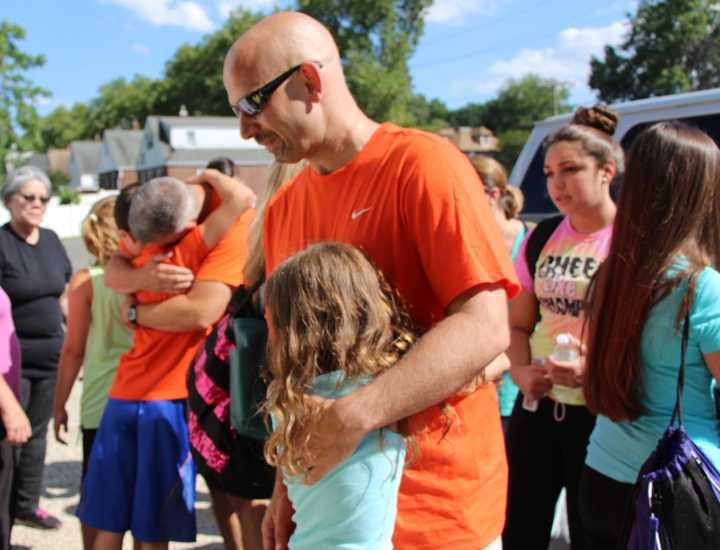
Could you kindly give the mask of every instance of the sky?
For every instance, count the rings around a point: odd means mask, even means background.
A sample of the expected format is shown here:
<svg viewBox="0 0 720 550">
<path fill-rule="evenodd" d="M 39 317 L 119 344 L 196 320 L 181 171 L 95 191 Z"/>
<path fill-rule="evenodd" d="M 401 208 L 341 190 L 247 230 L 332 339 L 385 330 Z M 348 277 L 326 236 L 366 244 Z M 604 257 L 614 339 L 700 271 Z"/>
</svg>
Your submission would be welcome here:
<svg viewBox="0 0 720 550">
<path fill-rule="evenodd" d="M 590 55 L 601 55 L 605 44 L 619 44 L 627 31 L 627 14 L 636 11 L 637 0 L 436 0 L 427 13 L 425 31 L 410 61 L 414 92 L 442 100 L 451 108 L 492 99 L 507 80 L 520 78 L 531 72 L 567 83 L 571 91 L 570 102 L 576 105 L 594 103 L 595 95 L 587 86 Z M 136 73 L 155 78 L 161 76 L 165 63 L 182 44 L 198 42 L 204 35 L 218 29 L 231 9 L 239 6 L 258 11 L 267 11 L 277 4 L 281 7 L 293 6 L 289 1 L 257 0 L 0 0 L 0 18 L 21 25 L 26 31 L 26 38 L 18 44 L 23 52 L 46 55 L 46 64 L 27 73 L 32 80 L 50 91 L 52 95 L 40 101 L 38 108 L 43 115 L 58 106 L 87 101 L 96 96 L 100 85 L 118 77 L 132 78 Z"/>
</svg>

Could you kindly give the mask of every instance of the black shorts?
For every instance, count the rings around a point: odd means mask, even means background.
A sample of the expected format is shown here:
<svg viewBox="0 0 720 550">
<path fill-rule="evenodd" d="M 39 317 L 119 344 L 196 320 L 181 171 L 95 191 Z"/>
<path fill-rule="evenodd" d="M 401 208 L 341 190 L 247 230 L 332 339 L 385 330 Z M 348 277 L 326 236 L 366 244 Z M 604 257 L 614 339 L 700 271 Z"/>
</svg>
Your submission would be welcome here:
<svg viewBox="0 0 720 550">
<path fill-rule="evenodd" d="M 206 481 L 210 489 L 248 500 L 270 498 L 274 486 L 275 470 L 265 462 L 263 455 L 264 442 L 238 436 L 231 426 L 229 410 L 229 355 L 232 343 L 226 339 L 227 318 L 223 318 L 205 340 L 204 349 L 195 358 L 188 371 L 188 422 L 192 455 L 198 472 Z"/>
</svg>

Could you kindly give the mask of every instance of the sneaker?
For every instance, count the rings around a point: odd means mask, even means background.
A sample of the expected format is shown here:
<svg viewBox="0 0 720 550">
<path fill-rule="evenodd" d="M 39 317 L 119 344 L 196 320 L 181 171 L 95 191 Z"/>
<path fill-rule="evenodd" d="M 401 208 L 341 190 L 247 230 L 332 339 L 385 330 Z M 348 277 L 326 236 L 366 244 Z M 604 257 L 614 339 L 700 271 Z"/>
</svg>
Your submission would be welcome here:
<svg viewBox="0 0 720 550">
<path fill-rule="evenodd" d="M 20 515 L 15 518 L 16 523 L 25 525 L 34 528 L 50 530 L 53 529 L 59 529 L 62 523 L 58 518 L 52 515 L 42 508 L 37 508 L 29 514 L 24 515 Z"/>
</svg>

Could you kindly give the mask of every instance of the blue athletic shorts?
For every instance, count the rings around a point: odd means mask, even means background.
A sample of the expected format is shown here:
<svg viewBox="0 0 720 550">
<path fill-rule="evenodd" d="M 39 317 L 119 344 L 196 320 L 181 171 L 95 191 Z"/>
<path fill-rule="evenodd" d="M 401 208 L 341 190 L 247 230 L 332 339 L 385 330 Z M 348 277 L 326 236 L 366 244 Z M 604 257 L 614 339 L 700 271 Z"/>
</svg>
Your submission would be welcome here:
<svg viewBox="0 0 720 550">
<path fill-rule="evenodd" d="M 195 496 L 195 468 L 191 456 L 184 400 L 132 401 L 109 399 L 93 444 L 87 474 L 83 483 L 77 515 L 82 523 L 108 532 L 123 533 L 130 530 L 135 539 L 146 542 L 160 542 L 169 541 L 192 542 L 197 535 L 194 510 Z"/>
</svg>

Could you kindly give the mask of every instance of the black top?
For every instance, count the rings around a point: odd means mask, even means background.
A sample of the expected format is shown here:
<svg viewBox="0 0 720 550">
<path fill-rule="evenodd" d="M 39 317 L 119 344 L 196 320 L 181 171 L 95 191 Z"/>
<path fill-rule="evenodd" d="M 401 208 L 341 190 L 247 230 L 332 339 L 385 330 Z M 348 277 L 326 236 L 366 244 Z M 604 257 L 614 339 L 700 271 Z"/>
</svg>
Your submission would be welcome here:
<svg viewBox="0 0 720 550">
<path fill-rule="evenodd" d="M 57 367 L 64 337 L 63 320 L 59 300 L 72 274 L 72 266 L 65 250 L 58 237 L 52 230 L 40 228 L 39 241 L 33 245 L 27 243 L 12 230 L 8 222 L 0 228 L 0 284 L 10 298 L 12 306 L 12 315 L 21 346 L 23 376 L 41 376 L 51 374 Z"/>
</svg>

